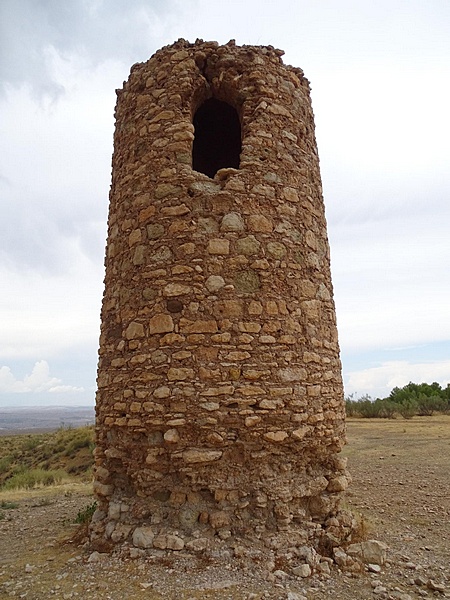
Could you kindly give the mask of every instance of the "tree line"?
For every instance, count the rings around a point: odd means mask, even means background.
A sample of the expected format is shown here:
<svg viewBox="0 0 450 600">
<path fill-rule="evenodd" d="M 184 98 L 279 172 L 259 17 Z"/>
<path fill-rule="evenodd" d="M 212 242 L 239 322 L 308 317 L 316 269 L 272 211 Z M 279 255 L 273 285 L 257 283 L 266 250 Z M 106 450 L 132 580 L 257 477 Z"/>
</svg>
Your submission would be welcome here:
<svg viewBox="0 0 450 600">
<path fill-rule="evenodd" d="M 372 399 L 368 394 L 356 399 L 354 393 L 345 398 L 347 416 L 370 418 L 395 418 L 399 416 L 407 419 L 416 416 L 430 416 L 436 413 L 450 414 L 450 383 L 444 389 L 438 382 L 418 384 L 411 382 L 403 387 L 394 387 L 388 397 Z"/>
</svg>

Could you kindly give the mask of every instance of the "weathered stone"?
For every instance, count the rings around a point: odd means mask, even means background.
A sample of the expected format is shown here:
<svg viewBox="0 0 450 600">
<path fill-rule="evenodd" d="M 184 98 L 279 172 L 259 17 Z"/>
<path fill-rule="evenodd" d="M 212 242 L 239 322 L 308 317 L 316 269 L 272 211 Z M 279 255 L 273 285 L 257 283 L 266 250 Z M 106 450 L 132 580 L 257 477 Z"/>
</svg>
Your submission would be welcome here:
<svg viewBox="0 0 450 600">
<path fill-rule="evenodd" d="M 249 270 L 242 271 L 236 274 L 234 278 L 234 285 L 237 292 L 244 293 L 254 293 L 259 289 L 260 285 L 260 279 L 258 274 L 254 270 L 249 269 Z"/>
<path fill-rule="evenodd" d="M 208 548 L 209 544 L 209 539 L 207 538 L 198 538 L 192 540 L 186 544 L 186 548 L 190 551 L 197 552 L 202 552 L 206 550 Z"/>
<path fill-rule="evenodd" d="M 178 551 L 183 549 L 185 544 L 183 539 L 173 534 L 167 534 L 165 535 L 160 535 L 156 536 L 153 540 L 153 547 L 164 550 L 167 549 L 176 550 Z"/>
<path fill-rule="evenodd" d="M 113 520 L 117 520 L 120 518 L 121 508 L 121 503 L 110 502 L 108 510 L 108 517 Z"/>
<path fill-rule="evenodd" d="M 273 224 L 268 218 L 261 214 L 255 214 L 248 217 L 247 222 L 249 230 L 254 232 L 267 233 L 271 233 L 273 229 Z"/>
<path fill-rule="evenodd" d="M 158 223 L 152 223 L 147 226 L 147 236 L 149 240 L 154 240 L 158 239 L 164 235 L 165 229 L 163 225 Z"/>
<path fill-rule="evenodd" d="M 173 321 L 171 315 L 160 313 L 155 315 L 150 319 L 149 324 L 149 330 L 150 334 L 157 334 L 171 332 L 173 331 L 174 327 Z"/>
<path fill-rule="evenodd" d="M 133 256 L 133 264 L 137 266 L 143 264 L 145 260 L 145 257 L 146 249 L 144 245 L 140 245 L 135 248 L 135 250 Z"/>
<path fill-rule="evenodd" d="M 153 251 L 151 255 L 151 259 L 156 262 L 165 262 L 169 261 L 172 257 L 172 250 L 167 246 L 161 246 L 154 251 Z M 141 263 L 138 264 L 142 264 L 142 261 Z"/>
<path fill-rule="evenodd" d="M 215 275 L 211 275 L 206 281 L 205 284 L 209 292 L 216 292 L 220 290 L 225 284 L 223 277 Z"/>
<path fill-rule="evenodd" d="M 164 215 L 169 216 L 179 216 L 184 215 L 190 212 L 190 209 L 184 204 L 180 204 L 182 205 L 167 207 L 163 207 L 160 212 Z"/>
<path fill-rule="evenodd" d="M 167 284 L 164 288 L 164 295 L 168 297 L 172 297 L 176 296 L 185 295 L 190 293 L 192 288 L 191 287 L 176 283 Z"/>
<path fill-rule="evenodd" d="M 328 485 L 327 488 L 328 491 L 333 493 L 338 492 L 344 491 L 348 487 L 349 483 L 348 478 L 345 476 L 339 476 L 330 480 Z"/>
<path fill-rule="evenodd" d="M 373 564 L 382 565 L 385 563 L 388 546 L 384 543 L 377 540 L 369 540 L 361 543 L 351 544 L 347 549 L 347 554 L 352 557 L 354 557 L 362 561 L 366 564 Z"/>
<path fill-rule="evenodd" d="M 298 193 L 296 189 L 287 187 L 283 189 L 283 194 L 285 199 L 291 202 L 298 202 L 299 200 Z"/>
<path fill-rule="evenodd" d="M 248 311 L 249 315 L 261 315 L 263 311 L 263 308 L 260 302 L 258 302 L 253 300 L 249 302 Z"/>
<path fill-rule="evenodd" d="M 167 379 L 170 381 L 176 381 L 193 380 L 194 372 L 192 368 L 170 368 L 167 373 Z"/>
<path fill-rule="evenodd" d="M 284 441 L 288 436 L 288 433 L 284 431 L 277 431 L 273 432 L 269 432 L 265 434 L 264 435 L 265 439 L 275 443 Z"/>
<path fill-rule="evenodd" d="M 240 238 L 240 239 L 236 241 L 235 249 L 237 254 L 242 254 L 246 256 L 250 256 L 253 255 L 258 254 L 260 250 L 261 244 L 253 235 L 244 238 Z"/>
<path fill-rule="evenodd" d="M 310 428 L 308 427 L 303 427 L 295 429 L 292 433 L 292 437 L 299 440 L 303 439 L 310 430 Z"/>
<path fill-rule="evenodd" d="M 183 333 L 187 334 L 194 333 L 216 333 L 218 329 L 216 320 L 206 320 L 190 321 L 186 319 L 180 319 L 180 329 Z"/>
<path fill-rule="evenodd" d="M 243 315 L 243 305 L 242 301 L 236 300 L 224 300 L 216 303 L 215 308 L 215 315 L 223 319 L 225 318 L 240 317 Z"/>
<path fill-rule="evenodd" d="M 144 336 L 144 328 L 142 324 L 137 322 L 133 322 L 131 323 L 130 323 L 126 330 L 125 335 L 127 339 L 134 339 L 139 338 Z"/>
<path fill-rule="evenodd" d="M 230 250 L 230 243 L 228 239 L 215 238 L 210 240 L 208 245 L 207 250 L 210 254 L 217 255 L 225 255 L 229 254 Z"/>
<path fill-rule="evenodd" d="M 295 576 L 303 578 L 307 578 L 307 577 L 311 576 L 312 572 L 311 567 L 307 564 L 302 564 L 292 568 L 292 572 Z"/>
<path fill-rule="evenodd" d="M 445 584 L 439 583 L 433 580 L 434 579 L 429 579 L 427 582 L 427 586 L 430 590 L 439 592 L 440 593 L 445 593 L 446 589 L 446 588 Z"/>
<path fill-rule="evenodd" d="M 197 449 L 191 449 L 183 452 L 183 458 L 185 462 L 190 463 L 200 463 L 216 461 L 221 458 L 223 452 L 219 450 Z"/>
<path fill-rule="evenodd" d="M 246 417 L 245 422 L 246 427 L 253 427 L 259 423 L 261 422 L 261 417 L 257 416 L 248 416 L 250 417 Z"/>
<path fill-rule="evenodd" d="M 287 600 L 307 600 L 307 598 L 306 596 L 296 592 L 290 591 L 288 591 L 287 596 Z"/>
<path fill-rule="evenodd" d="M 246 359 L 250 357 L 251 355 L 246 351 L 235 351 L 228 353 L 226 356 L 227 359 L 233 361 L 241 361 Z"/>
<path fill-rule="evenodd" d="M 129 236 L 128 241 L 130 247 L 136 243 L 141 241 L 142 237 L 142 233 L 140 229 L 132 231 Z"/>
<path fill-rule="evenodd" d="M 135 547 L 143 549 L 151 548 L 153 546 L 153 542 L 155 535 L 153 531 L 150 527 L 139 527 L 134 530 L 132 538 L 132 542 Z"/>
<path fill-rule="evenodd" d="M 154 194 L 156 199 L 164 198 L 170 195 L 176 195 L 182 190 L 178 186 L 167 183 L 163 183 L 156 186 Z M 160 113 L 161 116 L 164 113 Z M 162 118 L 162 116 L 159 117 Z M 171 117 L 166 117 L 169 118 Z"/>
<path fill-rule="evenodd" d="M 286 255 L 287 251 L 287 250 L 284 244 L 277 242 L 269 242 L 267 245 L 267 250 L 269 254 L 275 258 L 280 259 L 281 259 Z"/>
<path fill-rule="evenodd" d="M 245 332 L 248 333 L 259 333 L 261 329 L 261 325 L 259 322 L 253 321 L 249 321 L 251 322 L 240 322 L 238 325 L 239 331 Z"/>
<path fill-rule="evenodd" d="M 179 246 L 177 249 L 177 253 L 182 256 L 195 254 L 196 248 L 195 243 L 189 242 Z"/>
<path fill-rule="evenodd" d="M 281 381 L 286 382 L 294 382 L 296 381 L 301 382 L 305 381 L 307 377 L 307 370 L 301 367 L 293 368 L 295 367 L 286 368 L 280 369 L 279 374 Z"/>
<path fill-rule="evenodd" d="M 259 406 L 261 409 L 270 410 L 275 410 L 280 407 L 283 403 L 282 402 L 275 400 L 265 399 L 260 402 L 259 401 Z"/>
<path fill-rule="evenodd" d="M 177 444 L 180 440 L 180 436 L 177 430 L 175 429 L 170 429 L 164 433 L 164 438 L 165 442 L 172 444 Z M 184 425 L 184 421 L 183 419 L 183 423 Z"/>
<path fill-rule="evenodd" d="M 233 232 L 242 231 L 245 226 L 244 221 L 238 213 L 233 212 L 225 215 L 222 219 L 220 230 L 224 232 Z"/>
</svg>

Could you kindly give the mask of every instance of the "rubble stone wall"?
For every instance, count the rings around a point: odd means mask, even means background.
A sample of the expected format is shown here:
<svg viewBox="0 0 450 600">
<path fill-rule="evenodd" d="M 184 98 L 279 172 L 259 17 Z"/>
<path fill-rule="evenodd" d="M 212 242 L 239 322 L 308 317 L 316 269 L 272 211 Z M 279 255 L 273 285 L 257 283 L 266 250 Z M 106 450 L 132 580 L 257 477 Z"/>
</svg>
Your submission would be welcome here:
<svg viewBox="0 0 450 600">
<path fill-rule="evenodd" d="M 179 549 L 201 537 L 262 536 L 287 531 L 303 540 L 321 531 L 339 538 L 345 521 L 340 518 L 339 499 L 349 480 L 340 451 L 345 441 L 344 402 L 329 261 L 329 251 L 309 85 L 301 70 L 283 64 L 279 49 L 181 40 L 158 51 L 149 61 L 133 66 L 128 80 L 118 92 L 98 378 L 95 490 L 100 504 L 91 526 L 91 539 L 119 543 L 131 539 L 136 546 Z M 241 126 L 242 145 L 239 168 L 222 165 L 213 178 L 192 169 L 193 120 L 197 110 L 210 97 L 227 103 L 236 110 Z"/>
</svg>

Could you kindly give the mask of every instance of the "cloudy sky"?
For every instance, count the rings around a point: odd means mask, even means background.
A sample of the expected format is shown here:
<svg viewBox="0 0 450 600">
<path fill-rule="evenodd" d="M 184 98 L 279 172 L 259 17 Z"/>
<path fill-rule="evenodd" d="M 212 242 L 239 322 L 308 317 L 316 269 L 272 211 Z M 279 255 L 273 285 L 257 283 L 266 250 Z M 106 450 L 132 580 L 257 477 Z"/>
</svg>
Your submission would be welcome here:
<svg viewBox="0 0 450 600">
<path fill-rule="evenodd" d="M 285 50 L 285 62 L 303 68 L 311 83 L 332 255 L 332 266 L 346 394 L 386 396 L 395 385 L 425 381 L 450 382 L 450 168 L 450 1 L 442 0 L 190 0 L 0 0 L 0 406 L 44 404 L 93 404 L 94 396 L 112 143 L 115 88 L 121 87 L 133 63 L 147 60 L 157 49 L 181 37 L 193 41 L 198 38 L 243 44 L 272 45 Z"/>
</svg>

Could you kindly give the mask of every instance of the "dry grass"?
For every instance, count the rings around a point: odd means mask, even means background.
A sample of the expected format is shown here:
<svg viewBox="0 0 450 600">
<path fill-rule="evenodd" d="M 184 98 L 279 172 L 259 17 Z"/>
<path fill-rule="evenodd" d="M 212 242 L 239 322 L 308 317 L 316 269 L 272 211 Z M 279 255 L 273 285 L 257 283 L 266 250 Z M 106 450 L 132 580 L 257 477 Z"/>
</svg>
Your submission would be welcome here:
<svg viewBox="0 0 450 600">
<path fill-rule="evenodd" d="M 0 502 L 19 502 L 25 500 L 38 500 L 42 503 L 48 502 L 52 502 L 62 495 L 68 497 L 75 495 L 92 495 L 92 485 L 90 482 L 69 480 L 71 481 L 64 481 L 59 484 L 45 487 L 35 488 L 30 490 L 26 488 L 9 490 L 0 490 Z"/>
<path fill-rule="evenodd" d="M 65 481 L 68 477 L 90 479 L 90 473 L 93 462 L 94 434 L 93 427 L 83 427 L 76 429 L 60 429 L 50 433 L 28 434 L 5 436 L 0 438 L 0 489 L 6 489 L 10 487 L 33 487 Z"/>
<path fill-rule="evenodd" d="M 415 463 L 419 460 L 425 460 L 429 457 L 433 457 L 433 463 L 448 463 L 448 452 L 450 448 L 450 415 L 437 415 L 426 417 L 414 417 L 408 420 L 398 419 L 362 419 L 351 418 L 347 419 L 348 444 L 344 450 L 344 455 L 348 456 L 350 460 L 355 456 L 369 458 L 374 457 L 391 462 L 408 461 Z M 447 449 L 447 453 L 442 452 L 443 447 Z"/>
</svg>

